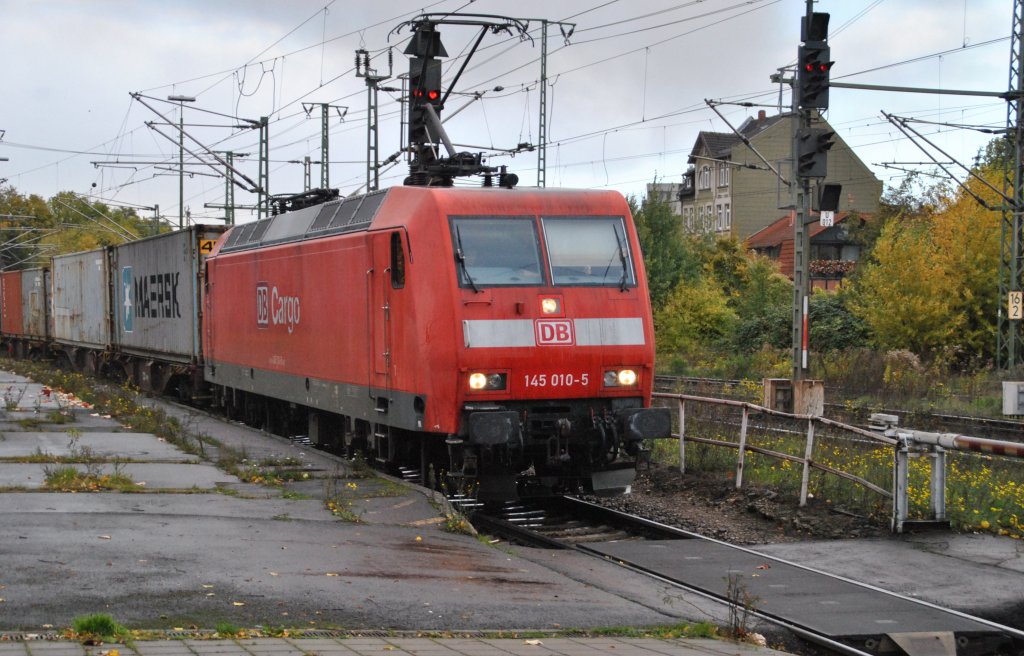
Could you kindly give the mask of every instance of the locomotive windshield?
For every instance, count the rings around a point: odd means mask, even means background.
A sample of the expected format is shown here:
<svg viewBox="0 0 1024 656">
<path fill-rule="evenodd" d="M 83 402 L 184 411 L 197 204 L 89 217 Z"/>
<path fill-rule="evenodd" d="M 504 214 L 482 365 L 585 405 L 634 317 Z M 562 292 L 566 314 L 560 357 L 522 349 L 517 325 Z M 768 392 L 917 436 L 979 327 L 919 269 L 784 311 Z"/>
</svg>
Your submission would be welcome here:
<svg viewBox="0 0 1024 656">
<path fill-rule="evenodd" d="M 636 284 L 632 261 L 622 217 L 542 217 L 541 222 L 549 266 L 547 273 L 543 269 L 537 225 L 533 217 L 451 216 L 452 239 L 460 286 L 470 288 L 502 286 L 604 286 L 626 288 Z"/>
<path fill-rule="evenodd" d="M 542 219 L 551 271 L 553 286 L 577 286 L 581 285 L 618 286 L 623 289 L 636 284 L 628 244 L 622 219 L 618 217 L 548 217 Z"/>
<path fill-rule="evenodd" d="M 533 217 L 454 217 L 451 222 L 460 286 L 466 287 L 491 286 L 538 286 L 544 283 L 541 268 L 540 249 Z"/>
</svg>

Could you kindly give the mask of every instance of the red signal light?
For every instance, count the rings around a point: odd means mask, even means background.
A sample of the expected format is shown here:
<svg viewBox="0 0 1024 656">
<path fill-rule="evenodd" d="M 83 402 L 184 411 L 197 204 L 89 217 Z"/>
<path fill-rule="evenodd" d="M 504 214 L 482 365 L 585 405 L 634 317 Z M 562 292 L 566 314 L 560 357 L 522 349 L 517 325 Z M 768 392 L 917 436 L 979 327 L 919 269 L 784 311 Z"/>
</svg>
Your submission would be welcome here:
<svg viewBox="0 0 1024 656">
<path fill-rule="evenodd" d="M 427 96 L 430 101 L 435 101 L 440 98 L 440 94 L 439 90 L 432 89 L 427 92 Z"/>
</svg>

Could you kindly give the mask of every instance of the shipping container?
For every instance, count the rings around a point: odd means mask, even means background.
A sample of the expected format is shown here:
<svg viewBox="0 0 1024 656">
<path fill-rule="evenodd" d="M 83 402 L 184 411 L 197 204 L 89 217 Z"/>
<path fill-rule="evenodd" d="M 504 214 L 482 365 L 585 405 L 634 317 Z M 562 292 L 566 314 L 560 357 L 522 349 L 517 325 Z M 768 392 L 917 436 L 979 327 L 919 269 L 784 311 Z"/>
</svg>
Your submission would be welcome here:
<svg viewBox="0 0 1024 656">
<path fill-rule="evenodd" d="M 31 339 L 40 340 L 47 340 L 49 336 L 49 291 L 50 273 L 48 269 L 36 268 L 22 271 L 21 282 L 22 316 L 24 334 Z"/>
<path fill-rule="evenodd" d="M 16 357 L 30 357 L 42 354 L 46 349 L 49 331 L 48 286 L 50 272 L 46 269 L 34 269 L 0 272 L 0 329 L 7 352 Z"/>
<path fill-rule="evenodd" d="M 22 271 L 7 271 L 0 273 L 0 332 L 5 338 L 22 336 L 24 332 L 23 325 L 22 282 Z"/>
<path fill-rule="evenodd" d="M 163 362 L 196 363 L 201 356 L 199 317 L 204 271 L 204 259 L 224 231 L 224 227 L 196 225 L 183 230 L 159 235 L 113 247 L 112 261 L 115 315 L 113 344 L 117 353 L 154 358 Z"/>
<path fill-rule="evenodd" d="M 105 351 L 111 343 L 110 286 L 109 266 L 110 248 L 103 248 L 85 252 L 55 256 L 52 261 L 51 282 L 52 296 L 53 340 L 72 349 L 80 347 Z"/>
</svg>

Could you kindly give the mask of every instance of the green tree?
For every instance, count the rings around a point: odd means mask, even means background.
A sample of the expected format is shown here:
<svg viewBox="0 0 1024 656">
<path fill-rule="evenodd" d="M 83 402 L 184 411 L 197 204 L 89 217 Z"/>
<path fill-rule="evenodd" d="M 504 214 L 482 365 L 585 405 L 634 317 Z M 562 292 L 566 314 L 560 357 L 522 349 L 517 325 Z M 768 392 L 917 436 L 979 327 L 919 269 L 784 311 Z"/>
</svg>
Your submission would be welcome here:
<svg viewBox="0 0 1024 656">
<path fill-rule="evenodd" d="M 922 357 L 933 359 L 939 357 L 951 364 L 981 363 L 991 359 L 995 346 L 995 325 L 1000 301 L 997 290 L 1001 215 L 982 206 L 978 198 L 990 207 L 997 207 L 1003 202 L 998 193 L 1002 180 L 999 147 L 990 147 L 974 172 L 992 185 L 993 189 L 974 177 L 965 184 L 970 191 L 933 189 L 929 201 L 920 206 L 920 211 L 889 221 L 882 229 L 870 258 L 855 277 L 850 308 L 870 326 L 873 342 L 886 349 L 907 349 Z"/>
<path fill-rule="evenodd" d="M 693 243 L 699 254 L 704 275 L 714 278 L 721 286 L 724 294 L 730 301 L 734 305 L 750 281 L 750 266 L 751 260 L 736 237 L 718 237 L 711 235 L 692 236 Z"/>
<path fill-rule="evenodd" d="M 860 261 L 867 261 L 885 226 L 892 221 L 904 222 L 927 219 L 934 209 L 936 195 L 941 187 L 927 189 L 922 187 L 920 177 L 914 172 L 902 179 L 898 186 L 887 188 L 880 201 L 877 213 L 870 217 L 849 217 L 844 224 L 854 242 L 860 245 Z M 855 268 L 854 275 L 858 272 Z"/>
<path fill-rule="evenodd" d="M 130 241 L 152 233 L 150 226 L 136 215 L 133 209 L 113 208 L 101 202 L 95 202 L 71 192 L 61 192 L 49 200 L 49 207 L 59 230 L 45 241 L 58 253 L 77 252 Z"/>
<path fill-rule="evenodd" d="M 939 253 L 932 239 L 928 222 L 906 223 L 891 221 L 884 227 L 874 248 L 871 262 L 864 266 L 856 279 L 856 292 L 850 308 L 870 326 L 873 341 L 882 349 L 907 349 L 919 354 L 932 354 L 950 342 L 959 330 L 960 323 L 953 310 L 954 300 L 949 292 L 954 286 L 939 261 Z"/>
<path fill-rule="evenodd" d="M 152 224 L 138 217 L 134 210 L 114 207 L 88 199 L 71 192 L 62 192 L 45 201 L 37 195 L 24 196 L 9 186 L 0 187 L 0 262 L 4 269 L 32 268 L 45 265 L 48 257 L 55 254 L 83 251 L 136 239 L 153 233 Z"/>
<path fill-rule="evenodd" d="M 779 349 L 788 348 L 792 339 L 792 282 L 778 271 L 778 263 L 766 257 L 751 253 L 746 256 L 745 267 L 745 283 L 731 302 L 739 318 L 732 339 L 732 346 L 740 352 L 751 353 L 766 346 Z"/>
<path fill-rule="evenodd" d="M 0 191 L 0 268 L 7 269 L 31 268 L 42 264 L 39 242 L 48 234 L 53 232 L 54 222 L 48 206 L 44 199 L 36 195 L 24 196 L 9 186 L 1 186 Z"/>
<path fill-rule="evenodd" d="M 865 321 L 850 310 L 847 305 L 850 295 L 842 288 L 835 292 L 818 290 L 810 298 L 808 304 L 808 320 L 809 330 L 808 341 L 810 349 L 819 353 L 850 348 L 863 347 L 868 344 L 869 330 Z"/>
<path fill-rule="evenodd" d="M 648 200 L 640 207 L 634 198 L 630 197 L 628 201 L 634 218 L 643 254 L 652 306 L 655 312 L 662 308 L 677 285 L 685 276 L 695 277 L 701 264 L 692 249 L 683 237 L 678 216 L 673 215 L 667 203 L 654 199 Z"/>
<path fill-rule="evenodd" d="M 663 308 L 655 314 L 655 329 L 657 334 L 659 350 L 664 353 L 693 352 L 723 342 L 731 333 L 736 323 L 736 313 L 730 307 L 720 284 L 712 277 L 705 277 L 693 282 L 684 280 L 678 284 Z"/>
</svg>

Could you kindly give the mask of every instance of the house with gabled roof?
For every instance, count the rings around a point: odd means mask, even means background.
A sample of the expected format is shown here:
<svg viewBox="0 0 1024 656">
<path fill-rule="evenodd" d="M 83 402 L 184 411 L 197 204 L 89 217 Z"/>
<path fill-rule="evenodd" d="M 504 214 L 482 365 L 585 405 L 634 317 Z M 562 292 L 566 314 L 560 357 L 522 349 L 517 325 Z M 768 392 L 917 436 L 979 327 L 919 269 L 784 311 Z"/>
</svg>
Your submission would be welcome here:
<svg viewBox="0 0 1024 656">
<path fill-rule="evenodd" d="M 855 212 L 844 211 L 837 213 L 831 226 L 823 226 L 817 221 L 806 225 L 810 235 L 809 278 L 811 287 L 831 290 L 837 288 L 841 282 L 855 267 L 860 257 L 860 246 L 849 234 L 855 222 L 862 222 L 870 218 Z M 794 274 L 794 212 L 791 212 L 747 238 L 744 243 L 745 248 L 779 262 L 779 272 L 792 279 Z"/>
<path fill-rule="evenodd" d="M 775 222 L 790 202 L 789 190 L 755 153 L 754 149 L 787 179 L 791 177 L 791 160 L 793 123 L 791 114 L 780 114 L 769 117 L 762 109 L 755 118 L 748 118 L 737 130 L 739 134 L 703 131 L 698 134 L 688 159 L 689 167 L 679 188 L 681 219 L 684 231 L 734 236 L 743 240 Z M 826 182 L 842 184 L 839 212 L 876 213 L 883 184 L 836 133 L 833 147 L 829 150 Z M 829 127 L 823 119 L 817 118 L 817 126 Z"/>
</svg>

